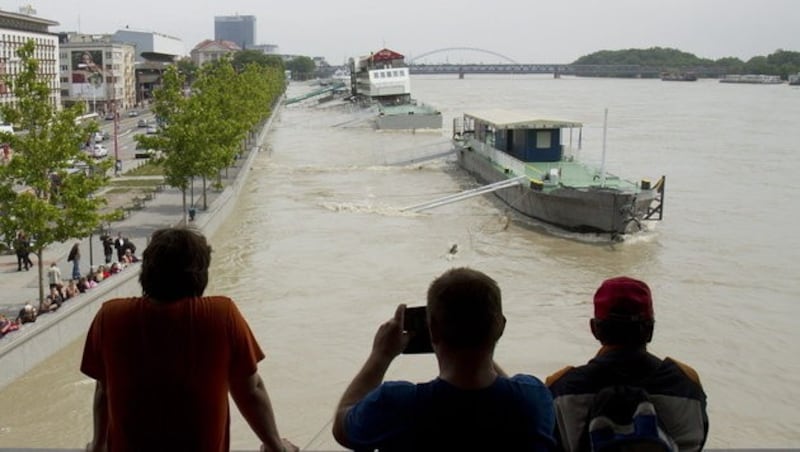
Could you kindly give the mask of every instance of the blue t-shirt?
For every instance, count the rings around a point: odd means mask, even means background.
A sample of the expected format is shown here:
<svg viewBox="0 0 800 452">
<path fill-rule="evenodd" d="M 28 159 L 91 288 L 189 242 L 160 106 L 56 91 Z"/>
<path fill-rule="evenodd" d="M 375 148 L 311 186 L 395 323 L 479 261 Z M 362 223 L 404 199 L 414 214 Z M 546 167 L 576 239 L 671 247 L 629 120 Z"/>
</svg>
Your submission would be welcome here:
<svg viewBox="0 0 800 452">
<path fill-rule="evenodd" d="M 461 390 L 438 378 L 426 383 L 416 384 L 401 381 L 385 382 L 351 408 L 346 417 L 346 432 L 348 440 L 356 450 L 408 451 L 441 450 L 478 451 L 510 450 L 519 451 L 540 451 L 553 449 L 554 413 L 550 391 L 534 376 L 518 374 L 511 378 L 499 377 L 489 387 L 476 390 Z"/>
</svg>

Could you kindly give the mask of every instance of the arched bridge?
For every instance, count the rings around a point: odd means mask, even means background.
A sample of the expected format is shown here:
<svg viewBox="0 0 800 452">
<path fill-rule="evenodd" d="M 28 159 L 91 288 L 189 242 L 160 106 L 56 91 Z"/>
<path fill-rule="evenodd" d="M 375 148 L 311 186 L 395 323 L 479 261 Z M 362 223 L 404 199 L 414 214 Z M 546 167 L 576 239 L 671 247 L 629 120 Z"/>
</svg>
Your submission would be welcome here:
<svg viewBox="0 0 800 452">
<path fill-rule="evenodd" d="M 632 65 L 587 65 L 542 63 L 522 64 L 503 54 L 489 50 L 471 47 L 450 47 L 429 51 L 406 59 L 411 74 L 458 74 L 461 78 L 466 74 L 553 74 L 557 77 L 563 75 L 617 77 L 637 77 L 648 78 L 659 77 L 667 68 L 654 66 Z M 432 55 L 461 51 L 470 52 L 494 56 L 504 62 L 487 64 L 479 63 L 466 63 L 462 64 L 446 63 L 422 63 L 421 60 Z M 719 76 L 718 72 L 711 68 L 698 67 L 684 69 L 693 72 L 699 76 L 708 77 Z"/>
<path fill-rule="evenodd" d="M 414 61 L 422 59 L 432 55 L 446 53 L 454 51 L 466 51 L 492 55 L 513 64 L 517 64 L 517 62 L 509 57 L 493 51 L 484 49 L 468 47 L 452 47 L 450 48 L 445 48 L 428 51 L 409 59 L 406 61 L 409 65 L 414 64 Z"/>
</svg>

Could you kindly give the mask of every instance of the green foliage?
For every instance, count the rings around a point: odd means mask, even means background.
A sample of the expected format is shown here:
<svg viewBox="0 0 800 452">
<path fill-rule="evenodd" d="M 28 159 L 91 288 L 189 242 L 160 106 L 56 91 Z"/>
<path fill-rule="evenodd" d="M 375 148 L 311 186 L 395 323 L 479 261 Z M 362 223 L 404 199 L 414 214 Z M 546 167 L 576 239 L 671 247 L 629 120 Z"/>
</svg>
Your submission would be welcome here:
<svg viewBox="0 0 800 452">
<path fill-rule="evenodd" d="M 777 68 L 778 73 L 782 78 L 787 79 L 789 75 L 800 72 L 800 52 L 790 51 L 785 51 L 780 49 L 766 57 L 767 63 L 771 68 Z"/>
<path fill-rule="evenodd" d="M 800 72 L 800 52 L 779 50 L 767 56 L 756 56 L 746 62 L 734 57 L 726 57 L 714 60 L 700 58 L 692 54 L 680 51 L 676 49 L 654 47 L 646 49 L 605 50 L 586 55 L 577 60 L 572 64 L 579 65 L 637 65 L 645 67 L 655 67 L 662 71 L 704 68 L 716 74 L 755 74 L 778 75 L 785 79 L 791 74 Z"/>
<path fill-rule="evenodd" d="M 283 71 L 284 67 L 283 61 L 279 56 L 273 55 L 267 55 L 260 51 L 256 50 L 242 50 L 234 54 L 232 61 L 233 66 L 237 72 L 243 71 L 245 67 L 251 64 L 256 64 L 265 68 L 274 68 Z"/>
<path fill-rule="evenodd" d="M 93 194 L 106 183 L 111 161 L 96 162 L 81 149 L 84 142 L 96 125 L 76 125 L 76 118 L 81 112 L 81 104 L 59 111 L 52 103 L 48 83 L 39 77 L 39 62 L 34 56 L 35 44 L 31 39 L 17 51 L 22 69 L 13 80 L 13 93 L 18 102 L 1 106 L 3 117 L 25 130 L 22 134 L 1 133 L 0 141 L 8 143 L 13 151 L 11 160 L 0 167 L 0 231 L 6 237 L 14 237 L 17 231 L 25 231 L 33 241 L 32 251 L 41 257 L 43 250 L 50 244 L 87 236 L 106 219 L 99 212 L 104 200 L 94 198 Z M 75 162 L 83 163 L 87 170 L 82 172 L 73 168 Z M 44 295 L 40 277 L 40 299 Z M 7 77 L 6 83 L 11 84 L 12 80 Z"/>
<path fill-rule="evenodd" d="M 198 68 L 196 64 L 192 60 L 190 57 L 183 57 L 176 62 L 177 70 L 183 77 L 187 83 L 187 84 L 191 85 L 195 79 Z"/>
<path fill-rule="evenodd" d="M 196 73 L 196 79 L 191 88 L 191 95 L 187 97 L 183 89 L 184 77 L 173 67 L 164 72 L 162 87 L 156 91 L 153 109 L 160 123 L 159 133 L 155 135 L 140 135 L 135 138 L 141 147 L 162 150 L 164 156 L 158 163 L 163 169 L 166 184 L 183 190 L 184 196 L 194 177 L 214 178 L 225 168 L 232 165 L 250 133 L 270 114 L 270 107 L 285 89 L 283 71 L 277 67 L 250 62 L 237 70 L 228 58 L 202 65 Z"/>
<path fill-rule="evenodd" d="M 304 80 L 312 77 L 316 69 L 316 66 L 314 62 L 311 58 L 304 56 L 299 56 L 288 61 L 285 65 L 286 68 L 292 72 L 292 78 L 298 80 Z"/>
<path fill-rule="evenodd" d="M 647 49 L 605 50 L 597 52 L 581 57 L 572 64 L 613 65 L 635 65 L 669 67 L 683 67 L 700 66 L 712 64 L 712 60 L 703 59 L 699 58 L 692 54 L 669 48 L 654 47 Z"/>
</svg>

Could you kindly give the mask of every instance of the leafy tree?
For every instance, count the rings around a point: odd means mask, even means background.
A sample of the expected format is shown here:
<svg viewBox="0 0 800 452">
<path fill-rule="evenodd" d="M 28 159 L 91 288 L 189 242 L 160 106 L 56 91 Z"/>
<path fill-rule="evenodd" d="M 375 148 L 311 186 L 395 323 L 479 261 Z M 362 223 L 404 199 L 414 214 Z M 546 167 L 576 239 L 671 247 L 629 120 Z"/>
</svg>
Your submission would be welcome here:
<svg viewBox="0 0 800 452">
<path fill-rule="evenodd" d="M 280 71 L 281 74 L 283 74 L 285 69 L 285 65 L 283 60 L 281 56 L 275 55 L 267 55 L 265 62 L 266 64 L 262 66 Z"/>
<path fill-rule="evenodd" d="M 581 57 L 572 64 L 630 65 L 655 66 L 655 67 L 672 68 L 689 67 L 709 65 L 713 63 L 711 60 L 699 58 L 692 54 L 669 48 L 654 47 L 647 49 L 605 50 Z"/>
<path fill-rule="evenodd" d="M 187 84 L 191 85 L 195 80 L 198 69 L 197 65 L 194 63 L 190 57 L 183 57 L 176 62 L 177 70 L 183 77 Z"/>
<path fill-rule="evenodd" d="M 196 167 L 198 160 L 197 150 L 202 143 L 201 138 L 194 131 L 193 125 L 187 121 L 187 112 L 188 100 L 183 94 L 185 79 L 175 66 L 170 66 L 164 71 L 161 87 L 154 92 L 153 110 L 159 123 L 159 133 L 155 135 L 136 135 L 135 140 L 143 147 L 161 150 L 165 156 L 161 162 L 164 167 L 165 181 L 168 185 L 180 189 L 183 195 L 183 208 L 184 222 L 186 219 L 186 191 L 189 186 L 191 179 L 197 172 Z"/>
<path fill-rule="evenodd" d="M 649 49 L 603 50 L 581 57 L 572 64 L 577 65 L 638 65 L 644 68 L 654 68 L 662 71 L 683 70 L 689 69 L 694 70 L 700 69 L 706 76 L 716 76 L 724 74 L 734 74 L 751 73 L 756 74 L 779 75 L 785 79 L 791 74 L 800 72 L 800 52 L 788 51 L 779 49 L 767 56 L 755 56 L 746 62 L 734 57 L 727 57 L 714 60 L 699 58 L 694 55 L 674 49 L 654 47 Z"/>
<path fill-rule="evenodd" d="M 48 83 L 40 77 L 39 62 L 34 56 L 35 42 L 30 40 L 17 51 L 22 69 L 14 80 L 6 76 L 6 84 L 12 84 L 17 103 L 2 105 L 2 115 L 8 121 L 24 129 L 24 133 L 14 134 L 4 132 L 0 138 L 13 149 L 12 158 L 0 167 L 0 229 L 6 238 L 14 237 L 17 231 L 24 231 L 32 241 L 31 250 L 38 256 L 39 290 L 40 303 L 44 300 L 43 273 L 44 250 L 51 244 L 88 236 L 106 219 L 99 211 L 104 202 L 92 195 L 107 182 L 107 172 L 111 165 L 111 161 L 95 162 L 81 149 L 91 132 L 97 129 L 95 124 L 76 126 L 76 118 L 81 112 L 82 104 L 60 111 L 52 104 Z M 80 161 L 89 169 L 85 172 L 76 170 L 72 165 Z"/>
<path fill-rule="evenodd" d="M 243 89 L 239 74 L 235 70 L 231 61 L 224 59 L 201 67 L 200 75 L 193 88 L 197 95 L 193 96 L 190 103 L 193 114 L 193 121 L 206 138 L 201 150 L 196 175 L 204 177 L 203 198 L 205 208 L 206 192 L 205 181 L 209 178 L 218 177 L 220 170 L 232 164 L 239 149 L 239 145 L 249 127 L 248 94 Z M 250 63 L 254 66 L 258 63 Z"/>
<path fill-rule="evenodd" d="M 282 70 L 250 63 L 237 73 L 229 59 L 223 59 L 205 64 L 199 69 L 190 97 L 185 97 L 182 90 L 183 77 L 175 68 L 168 68 L 164 75 L 162 87 L 155 92 L 154 110 L 163 125 L 156 136 L 137 135 L 136 140 L 145 147 L 162 150 L 164 156 L 162 161 L 166 182 L 182 191 L 184 218 L 186 222 L 186 192 L 195 177 L 203 177 L 204 185 L 207 178 L 220 177 L 221 171 L 234 163 L 237 155 L 244 146 L 252 130 L 270 114 L 270 108 L 285 88 Z"/>
<path fill-rule="evenodd" d="M 304 80 L 312 77 L 316 69 L 316 65 L 312 59 L 306 56 L 299 56 L 290 60 L 285 64 L 286 68 L 292 72 L 292 78 L 300 80 Z"/>
<path fill-rule="evenodd" d="M 771 74 L 772 72 L 771 67 L 766 56 L 756 56 L 747 61 L 744 66 L 744 72 L 752 74 Z"/>
<path fill-rule="evenodd" d="M 767 62 L 772 68 L 776 68 L 778 73 L 783 79 L 787 79 L 789 75 L 800 72 L 800 52 L 786 51 L 780 49 L 775 52 L 767 56 Z"/>
<path fill-rule="evenodd" d="M 260 51 L 256 50 L 242 50 L 234 54 L 232 63 L 237 72 L 241 72 L 250 64 L 256 64 L 263 67 L 274 67 L 283 70 L 284 65 L 282 59 L 275 55 L 267 55 Z"/>
</svg>

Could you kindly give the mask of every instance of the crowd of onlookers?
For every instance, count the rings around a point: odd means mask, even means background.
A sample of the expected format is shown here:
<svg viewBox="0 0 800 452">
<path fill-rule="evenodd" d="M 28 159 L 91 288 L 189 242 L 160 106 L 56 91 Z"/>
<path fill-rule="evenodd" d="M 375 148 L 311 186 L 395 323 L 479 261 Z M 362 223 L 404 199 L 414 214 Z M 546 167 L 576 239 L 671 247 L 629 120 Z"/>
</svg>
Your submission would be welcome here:
<svg viewBox="0 0 800 452">
<path fill-rule="evenodd" d="M 84 275 L 75 272 L 76 266 L 73 266 L 73 272 L 70 279 L 63 279 L 57 262 L 52 262 L 46 273 L 48 284 L 48 293 L 37 307 L 30 303 L 26 303 L 20 310 L 16 317 L 12 319 L 0 312 L 0 338 L 13 331 L 19 330 L 23 324 L 36 322 L 38 315 L 57 311 L 65 302 L 97 286 L 110 277 L 120 272 L 129 265 L 138 262 L 139 258 L 134 253 L 136 248 L 131 241 L 120 233 L 116 240 L 105 233 L 100 239 L 104 246 L 105 264 L 90 268 L 89 272 Z M 77 243 L 70 253 L 71 258 L 67 261 L 77 262 L 75 255 Z M 23 265 L 27 254 L 18 251 L 17 255 Z M 112 261 L 113 253 L 108 251 L 116 248 L 118 261 Z M 25 265 L 26 270 L 33 265 Z"/>
</svg>

